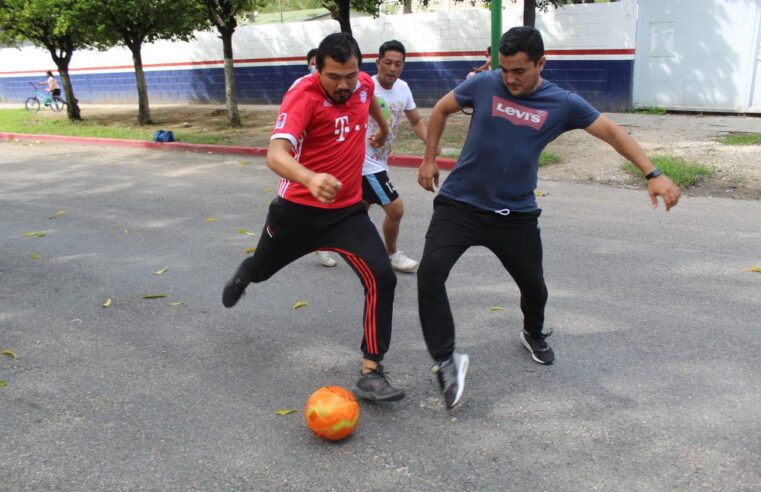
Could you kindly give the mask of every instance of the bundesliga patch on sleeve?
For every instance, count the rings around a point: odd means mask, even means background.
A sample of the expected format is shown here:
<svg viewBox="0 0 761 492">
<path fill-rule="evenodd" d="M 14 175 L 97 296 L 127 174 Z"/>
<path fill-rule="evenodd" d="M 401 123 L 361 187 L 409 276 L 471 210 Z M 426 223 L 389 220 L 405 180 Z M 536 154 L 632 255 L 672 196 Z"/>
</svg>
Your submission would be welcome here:
<svg viewBox="0 0 761 492">
<path fill-rule="evenodd" d="M 285 126 L 287 117 L 287 113 L 280 113 L 277 120 L 275 127 L 275 129 L 283 129 Z"/>
</svg>

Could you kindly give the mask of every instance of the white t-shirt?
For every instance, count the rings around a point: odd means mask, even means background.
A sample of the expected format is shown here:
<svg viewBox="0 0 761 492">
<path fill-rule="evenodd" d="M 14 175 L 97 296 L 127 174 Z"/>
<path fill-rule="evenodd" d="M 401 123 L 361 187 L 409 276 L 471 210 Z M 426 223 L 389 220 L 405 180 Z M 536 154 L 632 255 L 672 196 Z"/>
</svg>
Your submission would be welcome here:
<svg viewBox="0 0 761 492">
<path fill-rule="evenodd" d="M 388 137 L 383 147 L 375 148 L 366 142 L 366 151 L 362 175 L 368 175 L 388 170 L 388 157 L 399 127 L 405 117 L 405 111 L 415 109 L 416 105 L 407 83 L 398 78 L 390 90 L 383 88 L 375 75 L 372 78 L 375 84 L 375 97 L 381 107 L 381 111 L 389 127 Z M 378 131 L 378 126 L 373 118 L 369 118 L 367 134 L 368 138 Z"/>
</svg>

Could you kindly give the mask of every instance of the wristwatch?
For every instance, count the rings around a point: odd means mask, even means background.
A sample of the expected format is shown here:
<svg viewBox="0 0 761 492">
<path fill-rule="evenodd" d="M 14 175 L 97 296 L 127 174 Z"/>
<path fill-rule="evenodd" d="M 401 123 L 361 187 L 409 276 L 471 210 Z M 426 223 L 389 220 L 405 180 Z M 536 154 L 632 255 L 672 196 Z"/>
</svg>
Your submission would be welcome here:
<svg viewBox="0 0 761 492">
<path fill-rule="evenodd" d="M 663 173 L 662 169 L 656 168 L 644 177 L 648 180 L 649 180 L 656 177 L 661 176 Z"/>
</svg>

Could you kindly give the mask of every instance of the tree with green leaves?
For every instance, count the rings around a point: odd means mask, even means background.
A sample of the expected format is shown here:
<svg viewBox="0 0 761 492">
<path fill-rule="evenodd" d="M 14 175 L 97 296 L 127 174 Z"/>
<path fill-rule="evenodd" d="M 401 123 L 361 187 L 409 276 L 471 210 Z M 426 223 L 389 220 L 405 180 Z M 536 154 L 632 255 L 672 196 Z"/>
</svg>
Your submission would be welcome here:
<svg viewBox="0 0 761 492">
<path fill-rule="evenodd" d="M 537 10 L 544 12 L 548 10 L 550 5 L 556 8 L 566 3 L 566 0 L 524 0 L 523 9 L 523 25 L 528 26 L 535 27 L 536 15 Z"/>
<path fill-rule="evenodd" d="M 141 51 L 144 44 L 160 40 L 181 41 L 188 41 L 193 38 L 194 31 L 207 26 L 201 4 L 193 0 L 102 0 L 100 21 L 97 26 L 100 32 L 99 47 L 103 49 L 113 46 L 125 46 L 132 52 L 138 96 L 138 124 L 152 124 L 150 113 L 147 84 L 146 84 Z"/>
<path fill-rule="evenodd" d="M 57 68 L 63 84 L 68 118 L 74 122 L 82 119 L 69 74 L 69 65 L 75 50 L 91 47 L 94 41 L 94 32 L 91 28 L 97 8 L 96 2 L 88 0 L 0 0 L 0 28 L 4 41 L 13 44 L 27 40 L 38 46 L 48 50 Z"/>
<path fill-rule="evenodd" d="M 223 44 L 224 72 L 225 76 L 225 94 L 229 126 L 240 127 L 241 123 L 237 101 L 234 68 L 232 38 L 237 25 L 236 17 L 243 12 L 252 11 L 264 3 L 263 0 L 201 0 L 207 19 L 218 31 Z"/>
<path fill-rule="evenodd" d="M 351 9 L 362 12 L 368 13 L 374 16 L 378 15 L 380 6 L 384 0 L 322 0 L 321 5 L 329 11 L 333 19 L 339 22 L 341 32 L 352 34 L 350 19 L 350 13 Z"/>
</svg>

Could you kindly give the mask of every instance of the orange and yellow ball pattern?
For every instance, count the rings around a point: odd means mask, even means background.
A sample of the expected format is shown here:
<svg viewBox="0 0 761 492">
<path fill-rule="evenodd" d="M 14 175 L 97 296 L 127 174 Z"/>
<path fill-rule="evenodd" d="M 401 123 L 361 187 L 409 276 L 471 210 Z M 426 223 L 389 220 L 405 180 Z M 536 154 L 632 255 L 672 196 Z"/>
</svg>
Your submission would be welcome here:
<svg viewBox="0 0 761 492">
<path fill-rule="evenodd" d="M 357 427 L 360 417 L 360 408 L 353 394 L 343 388 L 336 386 L 325 386 L 320 388 L 311 395 L 306 403 L 304 412 L 306 424 L 314 434 L 323 439 L 334 441 L 339 441 L 349 436 Z"/>
</svg>

